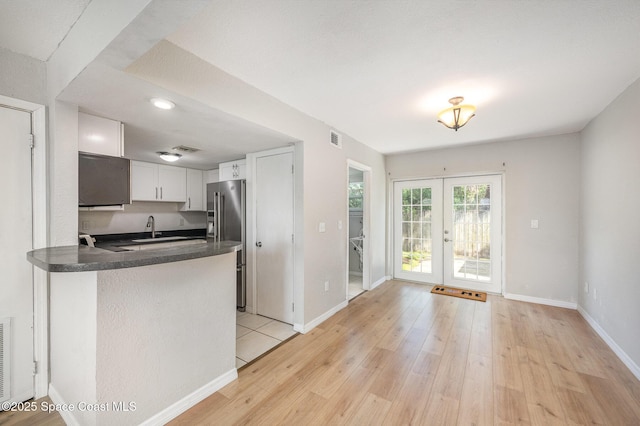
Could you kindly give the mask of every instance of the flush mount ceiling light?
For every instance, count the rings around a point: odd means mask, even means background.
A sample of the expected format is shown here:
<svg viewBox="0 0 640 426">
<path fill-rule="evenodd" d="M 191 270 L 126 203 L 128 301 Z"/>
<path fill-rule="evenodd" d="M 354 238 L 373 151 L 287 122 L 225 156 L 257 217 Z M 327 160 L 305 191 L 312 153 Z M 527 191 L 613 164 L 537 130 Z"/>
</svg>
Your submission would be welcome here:
<svg viewBox="0 0 640 426">
<path fill-rule="evenodd" d="M 176 105 L 172 102 L 168 100 L 160 98 L 153 98 L 149 101 L 156 107 L 165 110 L 170 110 L 174 108 L 175 106 Z"/>
<path fill-rule="evenodd" d="M 449 99 L 449 103 L 453 106 L 438 113 L 438 121 L 447 127 L 456 131 L 467 123 L 475 114 L 476 107 L 471 105 L 459 105 L 463 102 L 464 98 L 460 96 Z"/>
<path fill-rule="evenodd" d="M 174 162 L 178 160 L 182 157 L 180 154 L 174 153 L 162 152 L 158 152 L 160 158 L 166 161 L 170 162 Z"/>
</svg>

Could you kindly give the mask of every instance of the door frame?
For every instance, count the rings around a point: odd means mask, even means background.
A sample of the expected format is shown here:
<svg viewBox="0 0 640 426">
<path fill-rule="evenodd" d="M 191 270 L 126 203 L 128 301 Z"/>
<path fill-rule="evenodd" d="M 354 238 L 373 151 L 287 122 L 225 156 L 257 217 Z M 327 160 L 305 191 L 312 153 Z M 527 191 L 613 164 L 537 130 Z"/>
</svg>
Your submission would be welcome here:
<svg viewBox="0 0 640 426">
<path fill-rule="evenodd" d="M 349 182 L 349 169 L 352 168 L 363 172 L 363 182 L 364 186 L 363 197 L 363 232 L 364 238 L 362 242 L 363 257 L 362 280 L 363 290 L 367 291 L 371 289 L 371 275 L 370 271 L 371 267 L 370 234 L 371 196 L 372 169 L 371 167 L 351 159 L 347 159 L 346 164 L 346 183 L 345 188 L 348 188 Z M 349 291 L 349 255 L 350 251 L 349 230 L 350 217 L 348 205 L 349 201 L 349 195 L 347 190 L 345 202 L 346 207 L 346 217 L 345 221 L 346 225 L 345 241 L 346 253 L 345 284 L 345 300 L 349 299 L 348 293 Z"/>
<path fill-rule="evenodd" d="M 414 176 L 403 178 L 399 177 L 390 179 L 389 194 L 389 209 L 390 213 L 389 230 L 391 237 L 388 244 L 389 256 L 388 256 L 391 266 L 390 272 L 393 278 L 402 279 L 395 277 L 395 264 L 396 262 L 394 250 L 395 234 L 395 198 L 394 190 L 396 182 L 405 181 L 411 181 L 435 179 L 443 179 L 477 177 L 492 175 L 500 176 L 501 180 L 501 208 L 502 212 L 501 233 L 501 284 L 501 289 L 500 293 L 495 293 L 502 295 L 506 294 L 507 283 L 506 278 L 506 260 L 507 256 L 506 241 L 506 220 L 507 216 L 506 207 L 506 188 L 507 184 L 506 173 L 503 171 L 495 171 L 493 172 L 487 171 L 485 172 L 473 172 L 448 175 L 438 175 L 423 177 L 418 177 Z"/>
<path fill-rule="evenodd" d="M 46 106 L 0 95 L 0 104 L 11 108 L 23 110 L 31 114 L 32 130 L 34 137 L 34 146 L 32 152 L 32 224 L 33 228 L 32 245 L 34 249 L 48 247 L 48 198 L 47 193 L 48 181 L 46 123 Z M 48 338 L 48 272 L 32 265 L 33 281 L 33 313 L 34 361 L 37 367 L 34 377 L 34 391 L 36 399 L 46 396 L 48 392 L 49 377 Z"/>
</svg>

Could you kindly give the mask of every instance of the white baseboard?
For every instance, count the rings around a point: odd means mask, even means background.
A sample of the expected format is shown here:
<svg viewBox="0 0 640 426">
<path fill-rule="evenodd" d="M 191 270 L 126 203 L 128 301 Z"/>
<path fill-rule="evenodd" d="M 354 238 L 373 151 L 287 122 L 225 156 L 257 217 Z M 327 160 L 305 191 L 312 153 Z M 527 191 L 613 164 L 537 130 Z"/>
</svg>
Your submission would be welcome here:
<svg viewBox="0 0 640 426">
<path fill-rule="evenodd" d="M 304 334 L 308 332 L 344 308 L 348 305 L 348 301 L 346 300 L 338 305 L 306 324 L 294 324 L 294 330 L 300 333 Z"/>
<path fill-rule="evenodd" d="M 145 421 L 140 425 L 148 426 L 164 424 L 175 418 L 231 382 L 238 378 L 237 369 L 234 368 L 215 379 L 178 401 L 163 410 Z"/>
<path fill-rule="evenodd" d="M 156 414 L 140 424 L 147 426 L 164 424 L 175 418 L 231 382 L 237 379 L 238 375 L 235 368 L 210 382 Z M 71 411 L 61 411 L 59 413 L 67 426 L 80 426 L 80 424 Z M 49 396 L 52 402 L 57 405 L 66 403 L 54 387 L 50 383 L 49 388 Z"/>
<path fill-rule="evenodd" d="M 523 295 L 505 293 L 503 298 L 514 300 L 532 303 L 545 305 L 564 308 L 573 309 L 577 309 L 577 303 L 573 302 L 569 302 L 550 299 L 541 298 Z"/>
<path fill-rule="evenodd" d="M 577 310 L 587 322 L 605 342 L 634 375 L 640 381 L 640 368 L 626 353 L 606 332 L 581 306 L 577 306 Z"/>
<path fill-rule="evenodd" d="M 391 279 L 391 276 L 383 276 L 383 277 L 371 284 L 369 291 L 374 289 L 385 282 Z"/>
<path fill-rule="evenodd" d="M 57 411 L 60 415 L 67 426 L 80 426 L 80 424 L 74 416 L 72 411 L 68 410 L 61 410 Z M 66 404 L 66 403 L 61 396 L 53 386 L 52 384 L 49 384 L 48 395 L 54 405 L 62 405 Z"/>
</svg>

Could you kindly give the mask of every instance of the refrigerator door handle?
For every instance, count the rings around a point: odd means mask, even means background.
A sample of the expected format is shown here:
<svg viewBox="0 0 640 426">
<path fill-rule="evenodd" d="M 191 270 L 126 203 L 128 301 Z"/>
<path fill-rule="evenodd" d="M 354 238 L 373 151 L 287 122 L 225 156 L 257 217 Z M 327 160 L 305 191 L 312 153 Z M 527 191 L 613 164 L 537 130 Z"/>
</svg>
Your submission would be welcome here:
<svg viewBox="0 0 640 426">
<path fill-rule="evenodd" d="M 216 241 L 220 241 L 220 225 L 221 217 L 220 204 L 219 200 L 220 198 L 220 194 L 219 192 L 215 192 L 214 197 L 214 210 L 216 211 L 215 234 L 215 239 Z"/>
</svg>

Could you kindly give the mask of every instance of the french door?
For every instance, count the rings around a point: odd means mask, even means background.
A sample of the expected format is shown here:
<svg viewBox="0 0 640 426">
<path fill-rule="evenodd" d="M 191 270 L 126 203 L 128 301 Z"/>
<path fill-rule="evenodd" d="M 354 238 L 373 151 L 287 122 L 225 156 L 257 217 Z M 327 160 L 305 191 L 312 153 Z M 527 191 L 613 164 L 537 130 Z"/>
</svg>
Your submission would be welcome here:
<svg viewBox="0 0 640 426">
<path fill-rule="evenodd" d="M 394 276 L 398 278 L 427 283 L 448 285 L 482 291 L 500 293 L 502 289 L 502 222 L 501 175 L 496 175 L 405 181 L 394 182 Z"/>
</svg>

